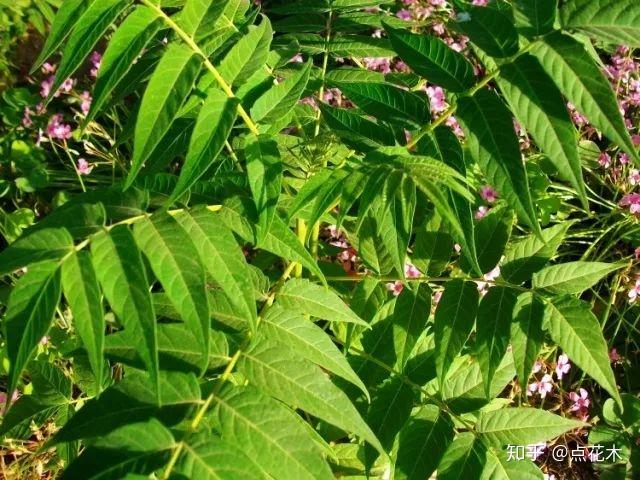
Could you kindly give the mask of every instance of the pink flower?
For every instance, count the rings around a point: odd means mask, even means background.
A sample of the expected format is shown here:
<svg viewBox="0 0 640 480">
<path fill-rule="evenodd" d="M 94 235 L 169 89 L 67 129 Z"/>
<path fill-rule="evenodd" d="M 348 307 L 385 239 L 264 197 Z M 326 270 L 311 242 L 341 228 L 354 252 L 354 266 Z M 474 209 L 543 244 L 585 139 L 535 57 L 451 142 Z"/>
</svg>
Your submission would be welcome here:
<svg viewBox="0 0 640 480">
<path fill-rule="evenodd" d="M 62 123 L 63 118 L 61 114 L 57 114 L 52 116 L 48 124 L 47 129 L 47 134 L 52 138 L 65 140 L 71 138 L 71 127 L 67 124 Z"/>
<path fill-rule="evenodd" d="M 571 406 L 570 411 L 574 412 L 578 412 L 578 416 L 584 419 L 588 418 L 588 410 L 590 405 L 590 401 L 588 398 L 588 392 L 583 388 L 579 388 L 579 394 L 575 392 L 571 392 L 568 397 L 575 403 Z"/>
<path fill-rule="evenodd" d="M 623 197 L 619 203 L 619 206 L 626 207 L 628 206 L 630 213 L 635 214 L 640 213 L 640 194 L 636 193 L 631 193 L 633 194 L 628 194 Z"/>
<path fill-rule="evenodd" d="M 530 396 L 537 392 L 541 398 L 545 398 L 547 394 L 552 391 L 553 385 L 552 377 L 549 374 L 545 374 L 541 380 L 529 384 L 528 388 L 527 395 Z"/>
<path fill-rule="evenodd" d="M 625 165 L 629 163 L 630 162 L 629 155 L 626 153 L 620 153 L 619 156 L 619 160 L 621 164 Z"/>
<path fill-rule="evenodd" d="M 433 305 L 438 305 L 443 293 L 440 289 L 439 291 L 436 291 L 433 295 L 432 301 Z"/>
<path fill-rule="evenodd" d="M 81 101 L 80 106 L 81 111 L 84 116 L 87 116 L 90 110 L 92 99 L 91 94 L 87 91 L 83 91 L 83 92 L 80 96 Z"/>
<path fill-rule="evenodd" d="M 101 62 L 102 56 L 99 52 L 95 51 L 91 54 L 90 61 L 92 65 L 92 69 L 90 70 L 90 74 L 93 78 L 97 77 L 98 71 L 101 65 Z"/>
<path fill-rule="evenodd" d="M 25 107 L 23 111 L 23 115 L 22 122 L 23 126 L 27 128 L 32 126 L 33 122 L 30 116 L 32 112 L 29 107 Z"/>
<path fill-rule="evenodd" d="M 57 67 L 54 63 L 53 65 L 47 62 L 46 62 L 42 65 L 41 69 L 42 73 L 47 74 L 52 74 L 56 72 Z"/>
<path fill-rule="evenodd" d="M 304 61 L 302 54 L 299 53 L 297 54 L 288 61 L 291 63 L 303 63 Z"/>
<path fill-rule="evenodd" d="M 403 20 L 407 20 L 405 21 L 411 20 L 411 18 L 412 16 L 410 11 L 406 9 L 400 9 L 396 14 L 397 17 Z"/>
<path fill-rule="evenodd" d="M 426 88 L 426 92 L 429 98 L 431 111 L 434 113 L 439 113 L 447 109 L 448 107 L 445 96 L 444 91 L 441 87 L 435 86 L 429 86 Z"/>
<path fill-rule="evenodd" d="M 36 106 L 36 114 L 39 115 L 43 115 L 45 112 L 46 114 L 46 108 L 43 102 L 39 102 Z"/>
<path fill-rule="evenodd" d="M 59 92 L 69 93 L 72 90 L 75 83 L 75 80 L 71 78 L 67 78 L 61 85 L 59 89 Z"/>
<path fill-rule="evenodd" d="M 629 173 L 629 184 L 634 186 L 638 184 L 640 184 L 640 170 L 636 169 L 631 169 Z"/>
<path fill-rule="evenodd" d="M 615 347 L 611 349 L 609 353 L 609 358 L 612 363 L 620 362 L 623 358 L 617 351 L 617 349 Z"/>
<path fill-rule="evenodd" d="M 489 208 L 485 206 L 480 206 L 476 212 L 475 212 L 474 217 L 477 221 L 483 218 L 488 214 L 489 210 Z"/>
<path fill-rule="evenodd" d="M 637 134 L 633 134 L 631 138 L 634 145 L 635 146 L 640 146 L 640 135 Z"/>
<path fill-rule="evenodd" d="M 640 247 L 637 247 L 634 251 L 634 255 L 636 260 L 639 260 L 640 258 Z"/>
<path fill-rule="evenodd" d="M 544 480 L 556 480 L 556 476 L 553 474 L 546 474 L 545 472 L 544 476 Z"/>
<path fill-rule="evenodd" d="M 472 5 L 479 6 L 485 6 L 488 4 L 488 0 L 473 0 L 472 3 Z"/>
<path fill-rule="evenodd" d="M 558 379 L 562 379 L 564 375 L 568 373 L 571 367 L 568 356 L 565 354 L 561 354 L 558 359 L 555 369 L 556 374 Z"/>
<path fill-rule="evenodd" d="M 446 7 L 446 0 L 429 0 L 429 2 L 432 6 L 437 7 Z"/>
<path fill-rule="evenodd" d="M 317 103 L 314 97 L 310 96 L 300 99 L 299 103 L 303 105 L 308 105 L 314 108 L 315 109 L 317 109 Z"/>
<path fill-rule="evenodd" d="M 464 138 L 464 133 L 457 120 L 455 116 L 450 116 L 445 120 L 445 125 L 449 126 L 453 131 L 456 136 L 460 138 Z"/>
<path fill-rule="evenodd" d="M 386 57 L 366 57 L 362 59 L 366 68 L 373 71 L 379 71 L 384 74 L 387 74 L 391 72 L 391 59 Z"/>
<path fill-rule="evenodd" d="M 402 283 L 400 281 L 396 281 L 394 282 L 390 282 L 385 285 L 387 290 L 393 293 L 394 296 L 399 296 L 402 291 L 404 287 Z"/>
<path fill-rule="evenodd" d="M 4 414 L 6 406 L 7 398 L 7 393 L 5 392 L 0 392 L 0 403 L 1 407 L 0 410 L 0 414 Z M 19 390 L 14 390 L 12 395 L 11 398 L 11 402 L 13 403 L 19 399 L 20 395 L 21 394 L 17 391 Z"/>
<path fill-rule="evenodd" d="M 599 154 L 598 162 L 602 167 L 606 169 L 610 167 L 611 165 L 611 157 L 608 153 L 604 152 L 603 152 Z"/>
<path fill-rule="evenodd" d="M 498 198 L 498 194 L 494 188 L 488 185 L 487 185 L 483 187 L 482 188 L 480 194 L 481 198 L 490 204 L 496 202 Z"/>
<path fill-rule="evenodd" d="M 55 81 L 55 76 L 49 76 L 48 78 L 41 82 L 40 87 L 40 93 L 41 97 L 46 98 L 50 95 L 52 86 Z"/>
<path fill-rule="evenodd" d="M 431 25 L 432 29 L 436 35 L 444 35 L 445 31 L 444 23 L 438 22 Z"/>
<path fill-rule="evenodd" d="M 42 337 L 39 343 L 42 345 L 48 345 L 50 340 L 50 337 L 45 335 L 45 336 Z"/>
<path fill-rule="evenodd" d="M 77 161 L 77 169 L 79 174 L 84 175 L 88 175 L 92 172 L 93 166 L 88 163 L 84 158 L 79 158 Z"/>
<path fill-rule="evenodd" d="M 630 304 L 634 304 L 637 300 L 638 296 L 640 296 L 640 279 L 636 279 L 635 284 L 633 287 L 631 287 L 628 293 L 629 302 Z"/>
<path fill-rule="evenodd" d="M 418 278 L 422 276 L 421 272 L 411 263 L 410 262 L 406 262 L 404 268 L 405 277 L 408 278 Z"/>
<path fill-rule="evenodd" d="M 532 375 L 541 371 L 543 367 L 543 363 L 539 360 L 535 362 L 533 367 L 532 370 Z"/>
<path fill-rule="evenodd" d="M 456 243 L 455 243 L 453 247 L 455 252 L 459 254 L 461 252 L 461 248 L 460 244 Z"/>
</svg>

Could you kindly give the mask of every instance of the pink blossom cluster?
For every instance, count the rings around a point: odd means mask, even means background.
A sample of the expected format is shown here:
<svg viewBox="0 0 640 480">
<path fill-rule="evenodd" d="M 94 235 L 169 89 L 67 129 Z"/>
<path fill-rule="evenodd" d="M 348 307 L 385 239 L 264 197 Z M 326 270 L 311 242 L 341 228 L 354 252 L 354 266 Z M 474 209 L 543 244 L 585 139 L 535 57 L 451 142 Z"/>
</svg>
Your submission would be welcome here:
<svg viewBox="0 0 640 480">
<path fill-rule="evenodd" d="M 418 268 L 409 261 L 405 261 L 404 272 L 405 278 L 410 279 L 420 278 L 422 274 Z M 403 282 L 400 281 L 390 282 L 385 285 L 388 291 L 392 292 L 394 296 L 398 296 L 403 291 L 404 287 Z"/>
<path fill-rule="evenodd" d="M 331 225 L 327 227 L 326 231 L 328 235 L 328 241 L 330 245 L 340 248 L 342 250 L 335 256 L 341 263 L 346 273 L 355 273 L 358 260 L 357 253 L 347 240 L 344 234 L 338 229 L 336 225 Z"/>
<path fill-rule="evenodd" d="M 495 189 L 489 185 L 486 185 L 481 188 L 480 193 L 481 198 L 489 205 L 483 205 L 478 208 L 474 215 L 475 219 L 479 220 L 485 217 L 489 213 L 490 209 L 490 205 L 495 203 L 497 200 L 499 195 Z"/>
</svg>

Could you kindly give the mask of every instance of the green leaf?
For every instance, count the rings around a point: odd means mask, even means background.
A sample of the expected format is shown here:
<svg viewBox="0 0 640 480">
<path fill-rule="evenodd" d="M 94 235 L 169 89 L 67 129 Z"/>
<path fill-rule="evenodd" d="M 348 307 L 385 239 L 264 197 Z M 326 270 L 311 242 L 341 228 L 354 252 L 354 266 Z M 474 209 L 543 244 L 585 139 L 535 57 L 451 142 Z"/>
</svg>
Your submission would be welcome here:
<svg viewBox="0 0 640 480">
<path fill-rule="evenodd" d="M 556 32 L 546 37 L 532 48 L 531 53 L 536 56 L 541 64 L 568 100 L 589 119 L 590 123 L 629 154 L 632 158 L 637 159 L 637 154 L 624 123 L 615 95 L 609 82 L 600 68 L 582 44 L 573 38 L 560 32 Z"/>
<path fill-rule="evenodd" d="M 584 426 L 583 422 L 560 416 L 546 410 L 528 407 L 512 408 L 508 407 L 492 411 L 484 411 L 480 413 L 476 429 L 487 441 L 498 446 L 511 445 L 527 445 L 550 440 L 566 432 Z"/>
<path fill-rule="evenodd" d="M 270 231 L 267 234 L 261 248 L 287 260 L 299 262 L 325 284 L 325 279 L 315 260 L 304 247 L 298 238 L 278 216 L 274 216 Z M 255 244 L 255 240 L 252 226 L 247 219 L 255 215 L 255 208 L 251 201 L 245 197 L 233 197 L 224 203 L 218 214 L 225 225 L 246 241 Z"/>
<path fill-rule="evenodd" d="M 516 8 L 514 12 L 515 16 L 516 24 L 525 35 L 536 36 L 546 34 L 552 30 L 556 19 L 557 4 L 557 0 L 517 0 L 515 4 Z"/>
<path fill-rule="evenodd" d="M 485 392 L 488 398 L 490 392 L 492 381 L 496 371 L 506 353 L 509 342 L 510 327 L 517 299 L 517 292 L 511 288 L 499 286 L 490 287 L 488 292 L 483 298 L 479 305 L 476 324 L 476 344 L 478 359 L 484 382 Z"/>
<path fill-rule="evenodd" d="M 454 242 L 453 238 L 446 230 L 444 221 L 440 215 L 435 212 L 430 215 L 424 226 L 418 228 L 416 233 L 415 242 L 412 248 L 411 262 L 426 276 L 439 276 L 445 269 L 449 262 L 454 246 Z"/>
<path fill-rule="evenodd" d="M 479 275 L 482 273 L 478 262 L 475 241 L 475 234 L 476 222 L 472 205 L 475 200 L 470 198 L 456 190 L 449 192 L 449 198 L 453 219 L 448 221 L 449 226 L 454 239 L 461 246 L 462 254 L 468 264 L 472 266 L 475 273 Z M 417 144 L 417 150 L 439 160 L 453 169 L 461 175 L 466 178 L 466 168 L 463 150 L 460 142 L 453 131 L 448 126 L 439 126 L 433 131 L 424 136 Z M 448 254 L 452 253 L 453 246 L 450 247 Z"/>
<path fill-rule="evenodd" d="M 421 96 L 415 93 L 401 89 L 389 83 L 359 82 L 340 82 L 335 84 L 354 104 L 364 112 L 375 117 L 380 120 L 409 128 L 418 128 L 428 123 L 430 119 L 428 100 L 426 96 Z"/>
<path fill-rule="evenodd" d="M 577 294 L 592 287 L 610 273 L 624 267 L 626 264 L 614 264 L 602 262 L 574 261 L 548 266 L 537 272 L 533 276 L 533 288 L 545 289 L 555 293 Z"/>
<path fill-rule="evenodd" d="M 72 393 L 72 383 L 70 379 L 61 369 L 54 365 L 38 361 L 33 361 L 29 367 L 29 373 L 34 395 L 37 400 L 46 404 L 62 404 L 66 403 L 71 399 Z"/>
<path fill-rule="evenodd" d="M 601 327 L 597 319 L 586 303 L 573 297 L 565 296 L 547 303 L 545 322 L 553 340 L 557 343 L 576 365 L 597 382 L 621 405 L 621 400 L 617 389 L 614 375 L 610 363 L 607 343 L 603 336 Z"/>
<path fill-rule="evenodd" d="M 573 223 L 569 221 L 565 221 L 552 227 L 542 230 L 540 237 L 533 235 L 528 235 L 509 245 L 505 253 L 505 257 L 502 262 L 501 271 L 501 276 L 506 280 L 512 283 L 519 284 L 530 279 L 532 274 L 542 269 L 546 264 L 555 254 L 558 248 L 564 240 L 566 233 Z"/>
<path fill-rule="evenodd" d="M 384 145 L 391 145 L 395 144 L 395 139 L 392 131 L 388 127 L 375 123 L 350 109 L 340 108 L 334 108 L 322 103 L 320 107 L 324 119 L 329 127 L 348 144 L 360 149 L 360 150 L 365 151 L 376 149 Z"/>
<path fill-rule="evenodd" d="M 437 307 L 434 319 L 434 336 L 436 340 L 436 368 L 440 385 L 442 385 L 453 360 L 461 351 L 474 326 L 478 305 L 479 294 L 475 283 L 459 280 L 453 280 L 447 283 Z"/>
<path fill-rule="evenodd" d="M 197 208 L 179 214 L 175 217 L 193 241 L 198 251 L 200 258 L 206 269 L 208 274 L 220 287 L 238 315 L 251 326 L 256 324 L 257 315 L 252 285 L 249 280 L 250 274 L 247 263 L 242 252 L 233 235 L 219 220 L 216 215 L 204 208 Z"/>
<path fill-rule="evenodd" d="M 172 43 L 167 47 L 150 80 L 142 99 L 136 121 L 134 137 L 134 149 L 131 167 L 125 184 L 125 188 L 129 188 L 155 148 L 169 129 L 180 108 L 190 92 L 201 67 L 201 59 L 186 45 Z"/>
<path fill-rule="evenodd" d="M 357 35 L 348 35 L 343 36 L 337 36 L 330 40 L 328 51 L 333 57 L 350 57 L 363 58 L 372 56 L 375 57 L 389 57 L 394 56 L 394 52 L 386 39 L 378 39 L 370 37 Z M 320 47 L 324 49 L 324 45 Z M 324 39 L 321 41 L 324 43 Z"/>
<path fill-rule="evenodd" d="M 369 397 L 367 389 L 348 363 L 343 355 L 323 330 L 299 313 L 282 308 L 276 304 L 269 309 L 263 319 L 260 328 L 267 338 L 277 341 L 291 349 L 298 355 L 318 365 L 324 369 L 341 377 L 357 386 Z"/>
<path fill-rule="evenodd" d="M 481 408 L 503 391 L 506 385 L 513 380 L 516 373 L 514 367 L 512 354 L 507 353 L 495 373 L 489 394 L 487 398 L 484 386 L 484 381 L 479 362 L 472 359 L 468 356 L 457 357 L 452 363 L 451 369 L 441 389 L 443 398 L 454 413 L 463 413 L 476 411 Z"/>
<path fill-rule="evenodd" d="M 5 319 L 7 355 L 10 363 L 10 367 L 7 391 L 12 393 L 17 385 L 22 371 L 34 355 L 37 345 L 49 329 L 60 298 L 61 291 L 59 262 L 53 261 L 47 261 L 31 265 L 26 273 L 16 283 L 9 297 Z"/>
<path fill-rule="evenodd" d="M 221 394 L 213 394 L 213 403 L 215 407 L 211 415 L 217 420 L 223 441 L 235 445 L 241 445 L 244 453 L 263 469 L 265 473 L 282 480 L 329 480 L 333 477 L 317 446 L 310 437 L 307 429 L 291 410 L 251 387 L 224 388 Z M 259 478 L 258 473 L 254 473 L 250 478 Z"/>
<path fill-rule="evenodd" d="M 41 230 L 51 230 L 54 228 L 64 227 L 74 239 L 83 239 L 87 236 L 98 231 L 105 226 L 106 219 L 108 216 L 106 207 L 102 202 L 94 203 L 75 202 L 72 200 L 57 208 L 44 218 L 24 231 L 22 239 Z M 54 240 L 51 242 L 55 245 L 58 241 Z"/>
<path fill-rule="evenodd" d="M 198 252 L 190 236 L 173 217 L 165 213 L 161 213 L 143 219 L 135 224 L 134 231 L 135 240 L 147 259 L 156 277 L 164 287 L 165 293 L 179 313 L 186 326 L 192 331 L 204 357 L 208 357 L 210 319 L 204 267 L 199 260 Z"/>
<path fill-rule="evenodd" d="M 181 170 L 178 182 L 168 203 L 172 203 L 190 188 L 197 180 L 201 178 L 215 161 L 228 138 L 237 116 L 238 99 L 227 97 L 220 89 L 212 88 L 207 92 L 207 97 L 199 113 L 190 141 L 184 165 Z"/>
<path fill-rule="evenodd" d="M 30 234 L 23 235 L 0 253 L 0 276 L 6 275 L 33 263 L 48 260 L 60 259 L 71 252 L 73 248 L 73 239 L 66 229 L 56 227 L 37 230 Z"/>
<path fill-rule="evenodd" d="M 504 250 L 510 235 L 513 223 L 513 212 L 507 208 L 496 207 L 490 210 L 490 212 L 477 223 L 474 230 L 474 242 L 476 249 L 478 262 L 481 273 L 486 273 L 492 270 L 496 266 L 503 256 Z M 466 256 L 464 266 L 470 270 Z"/>
<path fill-rule="evenodd" d="M 252 459 L 243 452 L 244 445 L 235 446 L 221 440 L 210 434 L 203 434 L 193 438 L 189 438 L 183 444 L 183 451 L 173 471 L 186 478 L 208 480 L 244 480 L 248 479 L 265 480 L 269 478 Z"/>
<path fill-rule="evenodd" d="M 302 410 L 348 432 L 354 433 L 367 441 L 383 454 L 383 449 L 375 435 L 367 425 L 344 392 L 334 385 L 320 369 L 309 361 L 297 357 L 277 344 L 263 338 L 255 342 L 249 350 L 243 353 L 237 364 L 238 370 L 243 373 L 252 384 L 279 400 Z"/>
<path fill-rule="evenodd" d="M 206 369 L 213 369 L 227 364 L 229 359 L 229 350 L 225 334 L 210 329 L 210 346 L 208 358 L 203 357 L 201 342 L 191 330 L 182 323 L 160 323 L 157 327 L 158 351 L 160 368 L 167 371 L 192 372 L 198 374 Z M 123 330 L 106 336 L 105 341 L 105 355 L 114 361 L 133 366 L 140 369 L 144 369 L 144 364 L 140 357 L 135 340 Z"/>
<path fill-rule="evenodd" d="M 106 389 L 99 397 L 88 400 L 80 410 L 72 416 L 56 435 L 53 441 L 57 443 L 85 438 L 101 437 L 125 425 L 146 420 L 154 416 L 159 418 L 168 425 L 175 425 L 201 403 L 200 388 L 194 374 L 162 371 L 160 376 L 161 396 L 156 399 L 156 387 L 147 374 L 131 372 L 120 382 Z"/>
<path fill-rule="evenodd" d="M 282 177 L 282 163 L 277 143 L 269 137 L 263 136 L 257 137 L 251 136 L 245 148 L 247 173 L 250 187 L 258 214 L 257 245 L 260 246 L 264 240 L 266 233 L 271 229 L 281 191 Z"/>
<path fill-rule="evenodd" d="M 408 385 L 402 378 L 396 376 L 382 384 L 377 390 L 373 400 L 369 406 L 367 414 L 367 421 L 385 449 L 390 450 L 394 443 L 395 438 L 409 417 L 418 396 L 412 385 Z"/>
<path fill-rule="evenodd" d="M 48 34 L 43 48 L 33 65 L 30 72 L 32 74 L 59 48 L 72 30 L 73 27 L 91 2 L 87 0 L 68 0 L 61 3 Z"/>
<path fill-rule="evenodd" d="M 184 7 L 180 12 L 177 23 L 182 30 L 188 35 L 195 38 L 202 34 L 210 33 L 207 31 L 213 28 L 218 20 L 221 19 L 227 9 L 230 5 L 230 0 L 189 0 L 185 2 Z"/>
<path fill-rule="evenodd" d="M 580 31 L 612 44 L 622 44 L 632 47 L 640 47 L 640 5 L 633 0 L 572 0 L 564 3 L 560 11 L 560 20 L 563 27 Z"/>
<path fill-rule="evenodd" d="M 460 98 L 457 115 L 467 134 L 467 143 L 472 157 L 478 164 L 489 182 L 528 225 L 538 234 L 540 232 L 528 182 L 525 166 L 521 155 L 510 112 L 505 106 L 495 92 L 483 89 L 470 96 Z"/>
<path fill-rule="evenodd" d="M 509 460 L 508 456 L 502 452 L 498 453 L 491 449 L 487 451 L 485 468 L 482 473 L 481 480 L 544 480 L 543 474 L 539 467 L 528 458 L 520 459 L 516 461 Z"/>
<path fill-rule="evenodd" d="M 535 57 L 525 53 L 514 61 L 501 66 L 497 82 L 519 122 L 530 132 L 536 143 L 547 155 L 549 159 L 556 168 L 560 177 L 574 186 L 584 206 L 588 211 L 588 203 L 577 146 L 577 135 L 560 91 L 549 77 Z"/>
<path fill-rule="evenodd" d="M 403 371 L 406 364 L 410 357 L 419 338 L 426 328 L 431 308 L 431 290 L 427 284 L 408 281 L 408 288 L 404 288 L 396 300 L 392 319 L 394 332 L 394 349 L 396 353 L 396 370 Z"/>
<path fill-rule="evenodd" d="M 265 124 L 270 124 L 286 116 L 295 106 L 305 90 L 308 83 L 312 65 L 312 61 L 308 61 L 300 70 L 280 83 L 273 86 L 257 99 L 251 108 L 250 113 L 254 121 Z"/>
<path fill-rule="evenodd" d="M 62 266 L 62 285 L 64 293 L 73 314 L 73 324 L 87 352 L 90 364 L 96 380 L 96 384 L 101 388 L 104 372 L 104 340 L 105 324 L 101 293 L 90 255 L 85 251 L 76 252 L 66 259 Z"/>
<path fill-rule="evenodd" d="M 120 26 L 113 35 L 105 51 L 101 61 L 100 67 L 93 92 L 93 98 L 90 111 L 84 121 L 85 125 L 89 123 L 101 109 L 118 84 L 132 68 L 135 61 L 144 50 L 163 24 L 162 18 L 154 11 L 146 6 L 138 5 L 135 9 Z"/>
<path fill-rule="evenodd" d="M 0 428 L 0 434 L 3 438 L 22 439 L 26 440 L 33 435 L 32 427 L 32 423 L 38 426 L 42 425 L 55 416 L 65 405 L 47 403 L 41 402 L 32 395 L 22 395 L 11 407 L 7 412 L 3 413 L 2 425 Z"/>
<path fill-rule="evenodd" d="M 148 421 L 126 425 L 95 442 L 84 450 L 81 455 L 68 466 L 61 477 L 62 480 L 69 480 L 79 478 L 90 480 L 119 480 L 127 474 L 138 473 L 147 475 L 158 469 L 168 462 L 172 451 L 176 446 L 172 433 L 155 418 Z"/>
<path fill-rule="evenodd" d="M 371 213 L 376 226 L 376 233 L 381 242 L 380 247 L 384 248 L 391 258 L 398 275 L 404 278 L 404 267 L 412 230 L 413 219 L 416 207 L 416 187 L 409 177 L 400 171 L 392 171 L 387 176 L 382 188 L 372 202 Z"/>
<path fill-rule="evenodd" d="M 519 42 L 518 35 L 512 20 L 496 8 L 486 8 L 481 6 L 465 5 L 465 12 L 458 13 L 456 27 L 474 43 L 490 56 L 498 58 L 505 58 L 516 54 L 519 49 Z"/>
<path fill-rule="evenodd" d="M 476 438 L 471 432 L 465 432 L 458 435 L 448 447 L 437 468 L 438 476 L 438 480 L 479 480 L 485 460 L 486 454 L 486 448 L 480 440 Z"/>
<path fill-rule="evenodd" d="M 395 468 L 395 480 L 423 480 L 430 477 L 437 467 L 439 462 L 453 439 L 454 434 L 453 425 L 447 414 L 434 405 L 425 405 L 405 423 L 399 435 L 399 443 Z"/>
<path fill-rule="evenodd" d="M 73 22 L 74 27 L 70 34 L 59 65 L 49 96 L 49 101 L 63 82 L 75 72 L 81 65 L 108 28 L 129 5 L 129 0 L 102 0 L 91 2 L 83 12 L 82 7 L 73 10 L 73 16 L 81 14 L 79 18 Z M 64 28 L 69 28 L 72 22 L 65 23 Z M 61 31 L 61 42 L 64 36 Z"/>
<path fill-rule="evenodd" d="M 542 329 L 542 325 L 545 313 L 544 304 L 531 292 L 525 292 L 520 295 L 514 309 L 510 335 L 513 356 L 517 374 L 520 384 L 524 388 L 531 374 L 533 366 L 539 355 L 544 343 L 544 333 Z"/>
<path fill-rule="evenodd" d="M 453 92 L 462 92 L 473 86 L 475 79 L 473 68 L 463 55 L 453 50 L 440 39 L 434 36 L 414 34 L 404 29 L 395 29 L 385 24 L 385 29 L 388 34 L 394 49 L 404 62 L 414 71 L 432 83 L 438 84 L 444 88 Z"/>
<path fill-rule="evenodd" d="M 94 237 L 91 247 L 94 268 L 104 294 L 119 321 L 139 343 L 140 355 L 149 371 L 155 385 L 159 387 L 158 372 L 158 360 L 155 315 L 141 254 L 129 229 L 123 225 L 114 227 L 109 233 L 105 232 Z"/>
<path fill-rule="evenodd" d="M 239 86 L 247 80 L 257 71 L 263 67 L 266 63 L 273 34 L 270 22 L 268 18 L 263 16 L 260 26 L 250 26 L 247 34 L 237 41 L 229 52 L 221 62 L 218 69 L 219 73 L 229 85 Z"/>
<path fill-rule="evenodd" d="M 367 326 L 369 325 L 354 313 L 336 294 L 327 287 L 314 284 L 306 279 L 293 278 L 286 282 L 276 295 L 276 301 L 283 308 L 334 322 L 352 323 Z"/>
</svg>

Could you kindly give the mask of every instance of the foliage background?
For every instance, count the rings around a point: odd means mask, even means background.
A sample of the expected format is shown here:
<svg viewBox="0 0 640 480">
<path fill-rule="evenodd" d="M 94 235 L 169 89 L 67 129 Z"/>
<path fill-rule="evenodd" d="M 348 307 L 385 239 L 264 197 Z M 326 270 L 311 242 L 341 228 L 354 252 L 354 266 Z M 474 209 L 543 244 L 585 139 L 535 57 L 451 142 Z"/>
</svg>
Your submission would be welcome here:
<svg viewBox="0 0 640 480">
<path fill-rule="evenodd" d="M 0 4 L 0 276 L 2 411 L 2 471 L 4 478 L 421 479 L 637 478 L 639 465 L 638 335 L 640 174 L 638 163 L 640 88 L 640 4 L 632 0 L 395 1 L 343 0 L 271 1 L 217 0 L 65 0 L 61 3 L 27 0 Z M 526 447 L 526 459 L 509 459 L 515 445 Z M 567 446 L 569 457 L 552 457 L 556 446 Z"/>
</svg>

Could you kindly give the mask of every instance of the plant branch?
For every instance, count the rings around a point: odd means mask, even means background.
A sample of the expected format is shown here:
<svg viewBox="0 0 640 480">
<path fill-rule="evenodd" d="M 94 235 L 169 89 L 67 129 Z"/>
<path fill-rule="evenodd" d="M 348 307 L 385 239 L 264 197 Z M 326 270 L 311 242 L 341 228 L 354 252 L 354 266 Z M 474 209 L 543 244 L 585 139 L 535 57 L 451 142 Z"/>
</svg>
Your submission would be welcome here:
<svg viewBox="0 0 640 480">
<path fill-rule="evenodd" d="M 156 4 L 149 0 L 140 0 L 140 3 L 148 7 L 160 16 L 163 20 L 185 43 L 190 48 L 199 56 L 203 59 L 204 65 L 214 78 L 226 95 L 230 98 L 236 98 L 234 93 L 229 85 L 214 66 L 202 50 L 189 35 L 185 32 Z M 259 131 L 256 124 L 255 124 L 241 104 L 238 104 L 237 110 L 238 114 L 243 120 L 249 130 L 255 135 L 259 135 Z"/>
</svg>

